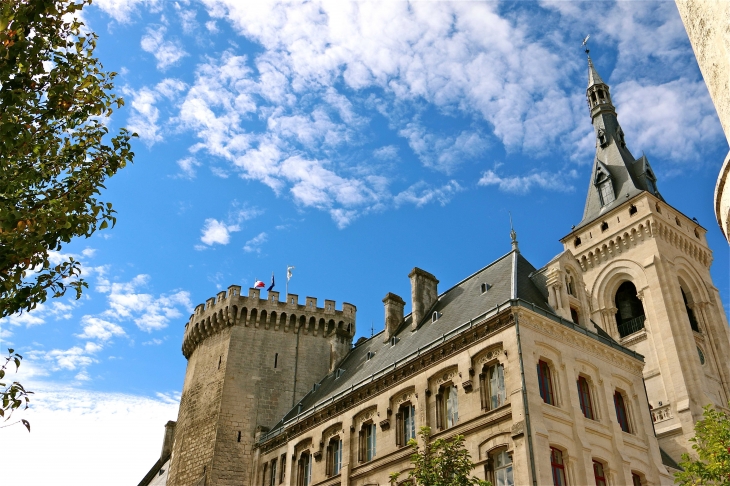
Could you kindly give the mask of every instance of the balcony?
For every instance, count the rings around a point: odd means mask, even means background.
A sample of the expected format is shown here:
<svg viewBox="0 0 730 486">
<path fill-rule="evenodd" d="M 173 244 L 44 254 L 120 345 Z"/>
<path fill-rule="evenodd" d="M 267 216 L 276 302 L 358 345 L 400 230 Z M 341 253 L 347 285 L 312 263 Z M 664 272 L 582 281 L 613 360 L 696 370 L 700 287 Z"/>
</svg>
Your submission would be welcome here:
<svg viewBox="0 0 730 486">
<path fill-rule="evenodd" d="M 618 324 L 617 326 L 619 334 L 622 338 L 639 331 L 644 329 L 644 324 L 646 319 L 645 315 L 641 315 L 631 319 Z"/>
</svg>

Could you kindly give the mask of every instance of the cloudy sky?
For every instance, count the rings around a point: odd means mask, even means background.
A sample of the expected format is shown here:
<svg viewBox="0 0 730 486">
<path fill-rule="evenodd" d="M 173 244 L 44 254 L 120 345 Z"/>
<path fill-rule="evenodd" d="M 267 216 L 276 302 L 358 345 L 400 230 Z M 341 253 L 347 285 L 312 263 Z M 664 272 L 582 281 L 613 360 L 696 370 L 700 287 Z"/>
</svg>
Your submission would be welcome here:
<svg viewBox="0 0 730 486">
<path fill-rule="evenodd" d="M 118 211 L 118 226 L 67 246 L 57 257 L 71 254 L 82 261 L 90 288 L 80 300 L 51 300 L 33 312 L 0 321 L 3 348 L 12 344 L 26 357 L 20 375 L 34 391 L 31 434 L 16 426 L 1 431 L 16 447 L 3 450 L 3 465 L 28 484 L 135 485 L 158 458 L 165 421 L 175 418 L 186 362 L 180 351 L 184 325 L 194 306 L 232 284 L 247 286 L 276 274 L 276 290 L 284 291 L 286 265 L 295 265 L 290 292 L 356 304 L 359 337 L 383 329 L 382 297 L 389 291 L 409 297 L 408 271 L 416 265 L 437 275 L 443 290 L 509 251 L 509 210 L 524 254 L 538 268 L 562 250 L 558 240 L 581 220 L 595 142 L 584 96 L 588 72 L 580 41 L 590 33 L 593 61 L 611 89 L 628 144 L 636 157 L 646 153 L 659 178 L 659 188 L 667 201 L 705 226 L 714 255 L 713 276 L 726 304 L 729 297 L 728 250 L 711 212 L 714 182 L 728 147 L 673 2 L 398 2 L 188 0 L 96 0 L 82 17 L 100 36 L 97 52 L 106 68 L 117 72 L 116 89 L 127 103 L 112 119 L 113 128 L 128 127 L 137 133 L 135 163 L 110 180 L 104 196 Z"/>
</svg>

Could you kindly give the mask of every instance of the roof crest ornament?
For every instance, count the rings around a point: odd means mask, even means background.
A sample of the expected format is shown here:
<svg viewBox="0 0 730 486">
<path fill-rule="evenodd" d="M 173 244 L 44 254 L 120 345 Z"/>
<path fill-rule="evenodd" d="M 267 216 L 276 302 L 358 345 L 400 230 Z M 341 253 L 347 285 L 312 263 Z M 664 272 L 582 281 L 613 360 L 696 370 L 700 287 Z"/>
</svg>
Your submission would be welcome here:
<svg viewBox="0 0 730 486">
<path fill-rule="evenodd" d="M 510 229 L 511 227 L 510 235 L 511 239 L 512 251 L 516 251 L 519 253 L 518 243 L 517 239 L 517 235 L 513 227 L 512 219 L 510 210 L 508 211 L 510 222 Z"/>
</svg>

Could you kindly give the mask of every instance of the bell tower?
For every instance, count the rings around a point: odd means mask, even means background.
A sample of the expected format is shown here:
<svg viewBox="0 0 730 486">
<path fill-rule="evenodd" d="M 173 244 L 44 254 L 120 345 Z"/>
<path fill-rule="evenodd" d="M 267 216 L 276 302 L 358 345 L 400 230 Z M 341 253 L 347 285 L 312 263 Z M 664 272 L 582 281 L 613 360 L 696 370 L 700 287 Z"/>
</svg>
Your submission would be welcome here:
<svg viewBox="0 0 730 486">
<path fill-rule="evenodd" d="M 708 404 L 726 408 L 730 397 L 730 335 L 720 296 L 711 279 L 712 252 L 708 247 L 704 228 L 664 200 L 657 187 L 656 177 L 645 155 L 635 159 L 628 149 L 607 84 L 603 81 L 588 56 L 588 86 L 586 94 L 596 142 L 596 150 L 582 220 L 561 241 L 577 262 L 581 270 L 580 280 L 585 287 L 591 321 L 622 345 L 645 356 L 644 378 L 655 429 L 660 445 L 675 461 L 679 461 L 682 453 L 690 450 L 688 439 L 694 435 L 694 425 L 702 416 L 702 407 Z"/>
</svg>

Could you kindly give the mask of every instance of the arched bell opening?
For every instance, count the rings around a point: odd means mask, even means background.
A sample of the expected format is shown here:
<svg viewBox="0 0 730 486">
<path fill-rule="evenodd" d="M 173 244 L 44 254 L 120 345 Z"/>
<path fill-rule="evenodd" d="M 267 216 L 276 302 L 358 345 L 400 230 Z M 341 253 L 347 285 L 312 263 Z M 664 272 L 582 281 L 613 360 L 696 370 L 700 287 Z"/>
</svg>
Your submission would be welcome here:
<svg viewBox="0 0 730 486">
<path fill-rule="evenodd" d="M 645 314 L 642 302 L 638 297 L 635 285 L 631 281 L 626 281 L 620 285 L 615 294 L 616 320 L 618 330 L 620 337 L 624 337 L 644 329 Z"/>
</svg>

